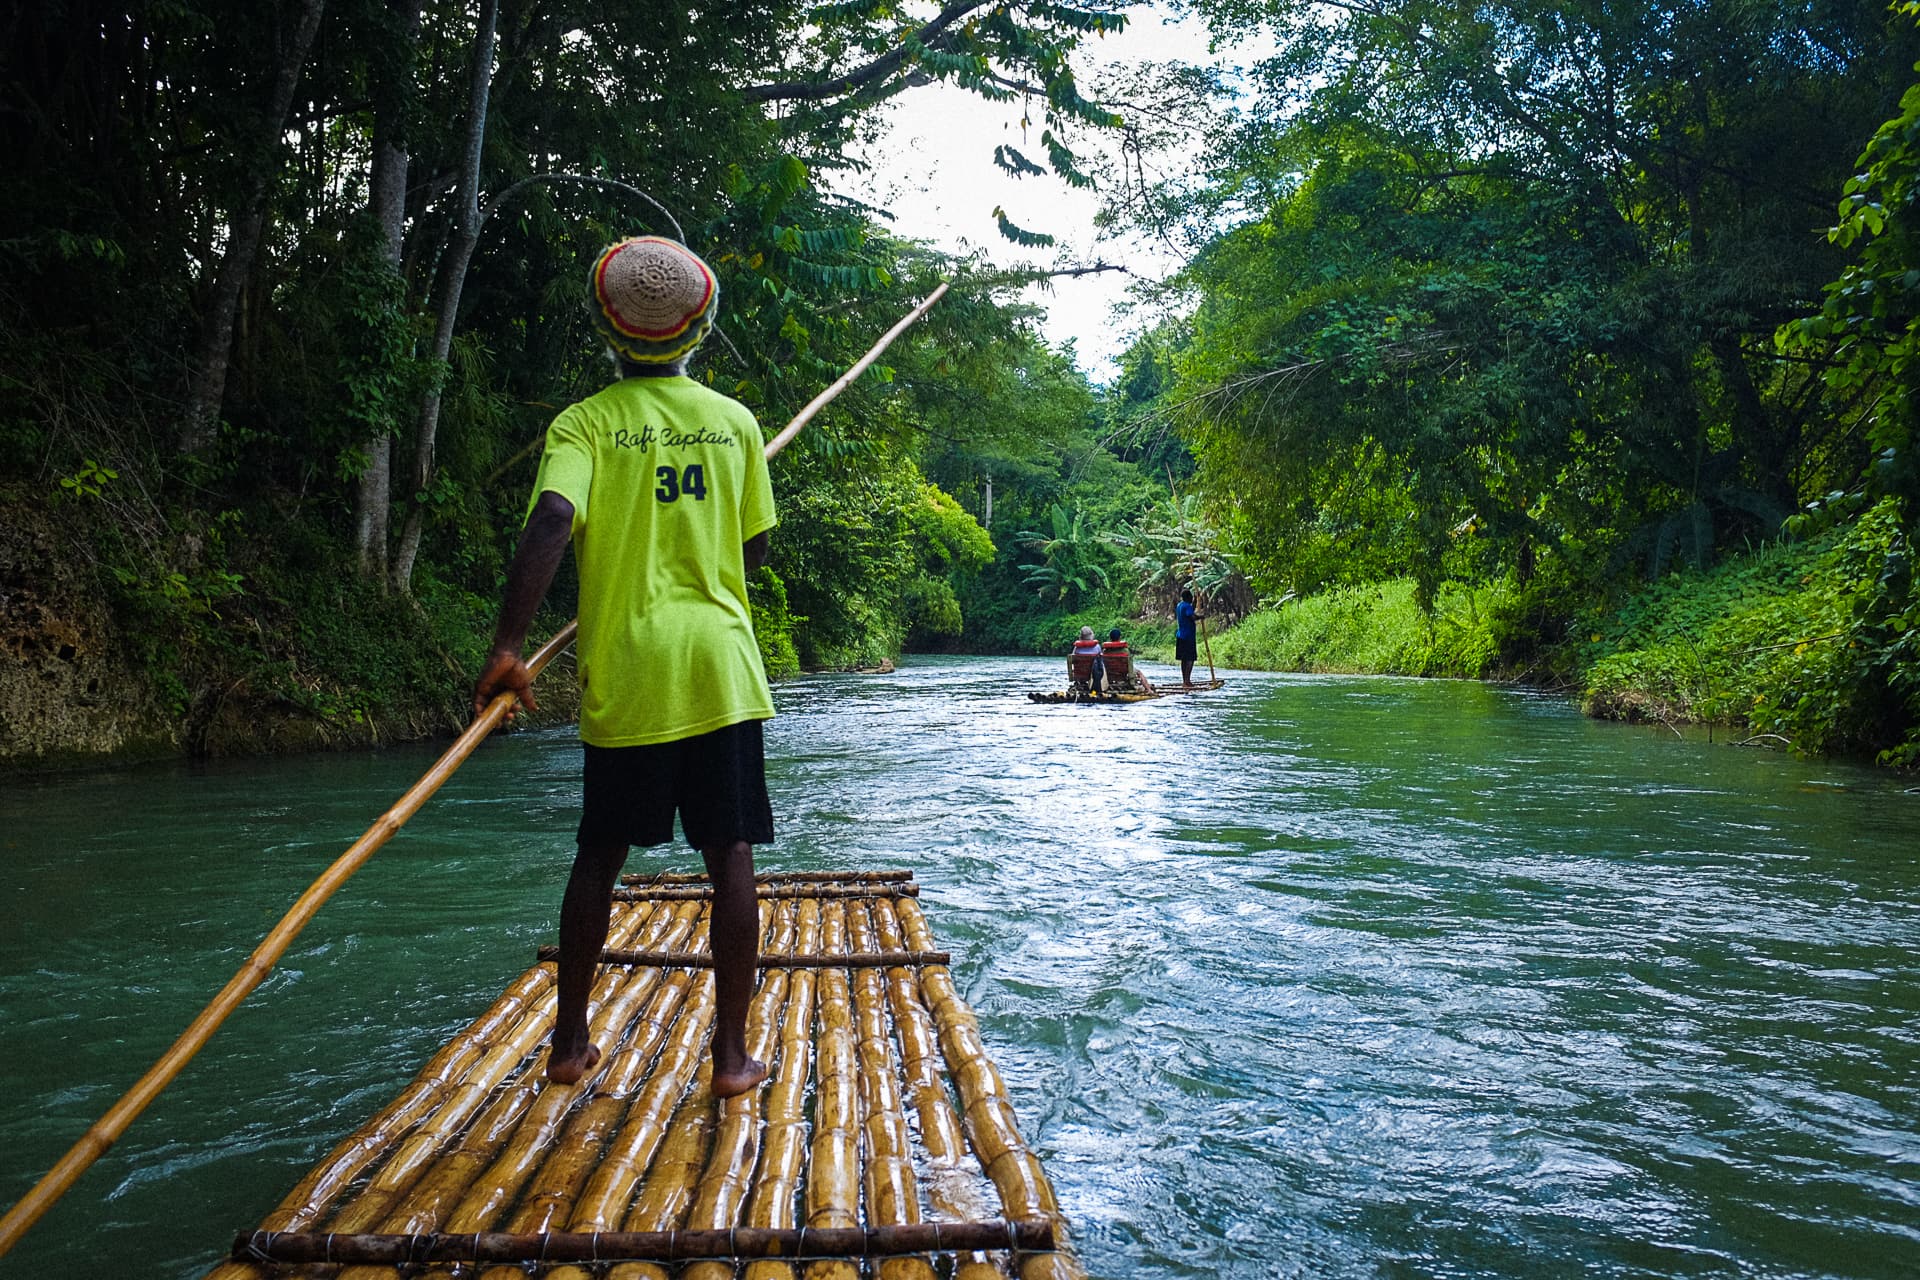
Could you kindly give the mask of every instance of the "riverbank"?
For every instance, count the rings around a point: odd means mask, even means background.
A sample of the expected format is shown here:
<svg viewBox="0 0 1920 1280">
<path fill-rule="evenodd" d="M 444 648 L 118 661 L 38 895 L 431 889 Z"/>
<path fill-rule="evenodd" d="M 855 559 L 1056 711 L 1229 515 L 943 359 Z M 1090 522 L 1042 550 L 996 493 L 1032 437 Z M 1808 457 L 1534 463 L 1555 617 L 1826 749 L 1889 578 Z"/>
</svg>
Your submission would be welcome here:
<svg viewBox="0 0 1920 1280">
<path fill-rule="evenodd" d="M 414 598 L 399 600 L 349 576 L 302 574 L 285 568 L 300 556 L 248 556 L 242 548 L 219 548 L 204 571 L 139 577 L 105 567 L 86 522 L 23 506 L 0 538 L 0 769 L 54 768 L 177 756 L 201 758 L 357 748 L 456 734 L 469 717 L 465 691 L 492 628 L 492 603 L 423 575 Z M 1721 726 L 1737 739 L 1808 754 L 1867 756 L 1900 768 L 1920 762 L 1920 672 L 1875 672 L 1854 640 L 1861 565 L 1884 553 L 1885 531 L 1871 519 L 1805 542 L 1771 544 L 1707 570 L 1675 573 L 1617 600 L 1574 609 L 1537 586 L 1524 592 L 1509 583 L 1444 585 L 1430 614 L 1420 609 L 1411 579 L 1336 589 L 1261 611 L 1207 637 L 1213 666 L 1224 669 L 1514 680 L 1578 694 L 1588 715 L 1609 720 Z M 1173 664 L 1171 623 L 1118 619 L 1097 609 L 1045 619 L 1034 642 L 1060 632 L 1060 652 L 1080 626 L 1120 626 L 1144 661 Z M 768 671 L 779 677 L 798 672 L 784 592 L 772 576 L 752 584 Z M 578 710 L 573 681 L 548 677 L 529 725 L 566 723 Z"/>
<path fill-rule="evenodd" d="M 457 733 L 471 718 L 467 692 L 491 632 L 493 605 L 423 573 L 412 598 L 396 597 L 350 575 L 314 573 L 301 567 L 325 562 L 293 548 L 219 544 L 202 533 L 199 548 L 166 547 L 164 562 L 198 564 L 193 570 L 131 571 L 125 548 L 101 546 L 103 531 L 91 512 L 15 502 L 0 537 L 0 767 L 32 770 L 183 756 L 205 758 L 360 748 Z M 547 679 L 529 725 L 563 723 L 577 713 L 577 694 L 570 679 Z M 545 635 L 566 619 L 551 616 L 536 629 Z"/>
<path fill-rule="evenodd" d="M 1714 725 L 1745 741 L 1806 754 L 1872 758 L 1884 766 L 1920 766 L 1920 662 L 1883 659 L 1887 650 L 1870 648 L 1875 622 L 1864 606 L 1863 567 L 1883 561 L 1891 526 L 1870 518 L 1805 542 L 1768 544 L 1707 570 L 1676 572 L 1616 600 L 1575 609 L 1551 607 L 1543 590 L 1521 591 L 1509 583 L 1444 586 L 1430 615 L 1420 611 L 1411 579 L 1333 590 L 1262 611 L 1210 637 L 1213 662 L 1221 668 L 1310 673 L 1379 674 L 1519 681 L 1577 693 L 1588 716 L 1625 722 Z M 1136 645 L 1144 658 L 1171 663 L 1171 641 Z"/>
</svg>

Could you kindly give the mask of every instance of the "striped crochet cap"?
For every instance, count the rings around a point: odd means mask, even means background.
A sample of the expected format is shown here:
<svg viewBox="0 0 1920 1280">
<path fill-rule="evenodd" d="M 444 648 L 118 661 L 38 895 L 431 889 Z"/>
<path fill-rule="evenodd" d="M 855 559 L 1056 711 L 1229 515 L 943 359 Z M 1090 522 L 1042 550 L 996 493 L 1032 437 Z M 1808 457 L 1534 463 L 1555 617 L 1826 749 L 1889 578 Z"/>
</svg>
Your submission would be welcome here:
<svg viewBox="0 0 1920 1280">
<path fill-rule="evenodd" d="M 681 243 L 661 237 L 647 236 L 621 240 L 602 252 L 592 271 L 592 315 L 597 326 L 620 356 L 639 363 L 669 363 L 689 353 L 703 341 L 713 325 L 719 290 L 714 274 L 704 261 Z"/>
</svg>

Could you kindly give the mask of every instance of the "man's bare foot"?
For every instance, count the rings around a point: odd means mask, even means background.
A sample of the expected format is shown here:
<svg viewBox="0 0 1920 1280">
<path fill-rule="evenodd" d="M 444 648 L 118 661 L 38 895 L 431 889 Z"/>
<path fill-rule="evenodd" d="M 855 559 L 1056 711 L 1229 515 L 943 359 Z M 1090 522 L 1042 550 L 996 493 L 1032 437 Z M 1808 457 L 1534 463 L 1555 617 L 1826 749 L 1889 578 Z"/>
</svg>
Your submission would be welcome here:
<svg viewBox="0 0 1920 1280">
<path fill-rule="evenodd" d="M 550 1052 L 547 1076 L 550 1082 L 562 1085 L 571 1085 L 577 1082 L 597 1065 L 602 1055 L 597 1046 L 589 1043 L 584 1050 L 563 1055 L 556 1050 Z"/>
<path fill-rule="evenodd" d="M 730 1098 L 749 1092 L 768 1078 L 768 1067 L 758 1060 L 749 1058 L 737 1069 L 724 1072 L 716 1070 L 711 1077 L 711 1091 L 716 1099 Z"/>
</svg>

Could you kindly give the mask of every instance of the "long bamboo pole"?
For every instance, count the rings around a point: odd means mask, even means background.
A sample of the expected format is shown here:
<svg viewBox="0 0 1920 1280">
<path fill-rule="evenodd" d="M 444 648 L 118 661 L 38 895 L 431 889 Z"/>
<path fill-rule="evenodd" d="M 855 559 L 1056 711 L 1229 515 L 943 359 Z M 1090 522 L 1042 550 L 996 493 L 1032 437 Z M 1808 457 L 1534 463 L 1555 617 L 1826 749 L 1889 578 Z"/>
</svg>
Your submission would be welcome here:
<svg viewBox="0 0 1920 1280">
<path fill-rule="evenodd" d="M 849 976 L 844 970 L 821 970 L 816 993 L 816 1085 L 812 1117 L 813 1133 L 806 1169 L 803 1227 L 845 1229 L 860 1225 L 860 1160 L 859 1083 Z M 821 902 L 820 950 L 826 954 L 844 953 L 847 949 L 845 924 L 846 902 Z M 801 1271 L 806 1280 L 858 1280 L 861 1269 L 844 1259 L 811 1263 Z"/>
<path fill-rule="evenodd" d="M 766 1130 L 762 1138 L 762 1158 L 743 1225 L 760 1228 L 792 1228 L 797 1226 L 796 1209 L 808 1139 L 805 1103 L 813 1069 L 813 1015 L 819 974 L 810 970 L 795 970 L 789 979 L 790 994 L 781 1032 L 781 1044 L 766 1102 Z M 814 952 L 819 946 L 819 901 L 803 899 L 796 904 L 797 932 L 793 944 L 796 951 Z M 793 1280 L 795 1269 L 787 1263 L 755 1262 L 746 1267 L 746 1280 Z"/>
<path fill-rule="evenodd" d="M 1199 621 L 1199 628 L 1206 650 L 1209 669 L 1209 682 L 1217 682 L 1218 678 L 1211 653 L 1210 643 L 1204 623 L 1203 617 Z"/>
<path fill-rule="evenodd" d="M 922 317 L 948 290 L 951 282 L 943 282 L 918 306 L 892 328 L 858 361 L 843 375 L 806 405 L 779 434 L 767 443 L 766 452 L 769 459 L 784 448 L 815 415 L 818 411 L 844 391 L 903 333 Z"/>
<path fill-rule="evenodd" d="M 516 704 L 517 696 L 510 691 L 499 694 L 416 784 L 384 814 L 304 892 L 243 965 L 167 1051 L 0 1220 L 0 1256 L 4 1256 L 32 1226 L 125 1131 L 204 1046 L 219 1027 L 271 971 L 274 964 L 327 900 L 406 823 L 464 762 Z M 879 340 L 855 365 L 807 405 L 762 450 L 767 460 L 775 457 L 824 406 L 839 395 L 947 292 L 950 282 L 944 282 Z M 555 656 L 575 639 L 578 620 L 571 621 L 542 646 L 527 663 L 530 678 L 537 676 Z"/>
</svg>

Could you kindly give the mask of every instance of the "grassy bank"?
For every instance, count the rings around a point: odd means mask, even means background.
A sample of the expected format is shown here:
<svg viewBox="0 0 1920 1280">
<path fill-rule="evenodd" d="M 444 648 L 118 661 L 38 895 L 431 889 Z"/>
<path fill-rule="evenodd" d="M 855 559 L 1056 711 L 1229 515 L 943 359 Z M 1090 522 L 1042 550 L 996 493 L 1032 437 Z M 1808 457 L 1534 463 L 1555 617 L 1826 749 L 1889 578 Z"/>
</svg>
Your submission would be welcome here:
<svg viewBox="0 0 1920 1280">
<path fill-rule="evenodd" d="M 1412 580 L 1395 581 L 1333 590 L 1256 613 L 1230 628 L 1209 633 L 1209 643 L 1216 666 L 1250 670 L 1384 674 L 1480 678 L 1496 674 L 1496 619 L 1511 593 L 1505 586 L 1446 586 L 1429 616 L 1419 609 Z M 1164 639 L 1141 647 L 1144 655 L 1156 661 L 1173 661 L 1172 628 L 1167 624 Z"/>
<path fill-rule="evenodd" d="M 1552 620 L 1568 638 L 1546 644 L 1540 607 L 1507 584 L 1446 587 L 1430 616 L 1419 610 L 1410 579 L 1339 589 L 1269 608 L 1210 638 L 1214 661 L 1220 668 L 1481 678 L 1521 676 L 1502 654 L 1530 654 L 1531 668 L 1581 690 L 1588 714 L 1621 720 L 1716 724 L 1754 743 L 1814 754 L 1874 755 L 1884 765 L 1920 765 L 1920 673 L 1910 659 L 1889 664 L 1885 644 L 1876 649 L 1864 639 L 1863 603 L 1873 597 L 1873 566 L 1884 563 L 1893 525 L 1871 514 L 1854 525 L 1799 544 L 1770 544 L 1707 571 L 1676 573 L 1577 617 Z M 1150 660 L 1171 661 L 1171 639 L 1138 646 Z"/>
<path fill-rule="evenodd" d="M 1895 532 L 1891 512 L 1871 512 L 1855 524 L 1798 545 L 1773 544 L 1705 572 L 1675 574 L 1636 593 L 1620 607 L 1587 620 L 1572 641 L 1590 714 L 1611 718 L 1718 724 L 1764 743 L 1811 754 L 1874 754 L 1884 765 L 1920 766 L 1920 675 L 1911 656 L 1912 645 L 1874 633 L 1888 627 L 1873 618 L 1877 566 L 1884 565 Z M 1892 620 L 1894 633 L 1906 630 L 1900 619 Z"/>
</svg>

